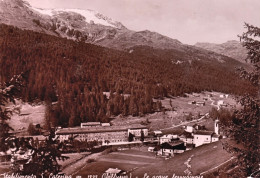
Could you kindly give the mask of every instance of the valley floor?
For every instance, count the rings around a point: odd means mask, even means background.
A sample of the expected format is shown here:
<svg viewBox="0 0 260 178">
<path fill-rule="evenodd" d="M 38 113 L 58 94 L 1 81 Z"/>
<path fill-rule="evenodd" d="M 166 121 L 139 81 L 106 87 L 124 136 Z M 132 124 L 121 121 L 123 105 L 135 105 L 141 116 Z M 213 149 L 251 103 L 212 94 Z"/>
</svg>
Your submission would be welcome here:
<svg viewBox="0 0 260 178">
<path fill-rule="evenodd" d="M 155 154 L 147 151 L 148 147 L 144 146 L 139 147 L 135 147 L 128 150 L 118 151 L 103 155 L 98 156 L 93 162 L 89 163 L 85 162 L 85 166 L 75 173 L 74 174 L 75 176 L 79 175 L 83 177 L 86 177 L 90 175 L 96 175 L 100 178 L 105 172 L 109 168 L 117 168 L 126 171 L 128 176 L 131 173 L 132 176 L 144 177 L 146 172 L 150 177 L 155 176 L 167 176 L 172 177 L 173 174 L 178 175 L 200 175 L 200 173 L 207 171 L 218 166 L 227 161 L 231 159 L 232 156 L 224 150 L 221 141 L 210 144 L 201 146 L 189 151 L 187 151 L 181 154 L 177 154 L 173 157 L 169 159 L 165 159 L 164 157 L 155 156 Z"/>
</svg>

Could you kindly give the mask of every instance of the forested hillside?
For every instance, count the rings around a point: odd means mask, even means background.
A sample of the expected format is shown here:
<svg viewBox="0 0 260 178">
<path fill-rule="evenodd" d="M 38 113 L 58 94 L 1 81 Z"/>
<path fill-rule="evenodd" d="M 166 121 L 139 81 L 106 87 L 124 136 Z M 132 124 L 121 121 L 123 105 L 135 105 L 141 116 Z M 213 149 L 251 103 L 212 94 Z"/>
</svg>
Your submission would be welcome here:
<svg viewBox="0 0 260 178">
<path fill-rule="evenodd" d="M 156 50 L 150 47 L 145 47 L 141 46 L 133 48 L 133 52 L 129 53 L 105 48 L 93 45 L 60 38 L 35 32 L 23 30 L 13 27 L 5 25 L 0 25 L 0 81 L 3 82 L 11 78 L 14 74 L 18 74 L 22 72 L 26 73 L 27 77 L 26 85 L 23 89 L 23 100 L 31 102 L 36 100 L 45 101 L 48 105 L 46 119 L 51 121 L 52 126 L 60 125 L 64 127 L 77 125 L 81 122 L 92 121 L 108 122 L 110 116 L 122 114 L 123 115 L 140 115 L 153 112 L 161 109 L 160 102 L 155 103 L 152 99 L 171 95 L 176 96 L 191 92 L 210 91 L 212 90 L 226 93 L 243 94 L 247 92 L 251 93 L 254 89 L 248 82 L 240 79 L 235 72 L 233 63 L 229 61 L 223 63 L 206 56 L 171 50 Z M 181 58 L 185 58 L 187 61 L 180 64 L 174 63 Z M 102 92 L 110 92 L 110 98 L 105 97 Z"/>
</svg>

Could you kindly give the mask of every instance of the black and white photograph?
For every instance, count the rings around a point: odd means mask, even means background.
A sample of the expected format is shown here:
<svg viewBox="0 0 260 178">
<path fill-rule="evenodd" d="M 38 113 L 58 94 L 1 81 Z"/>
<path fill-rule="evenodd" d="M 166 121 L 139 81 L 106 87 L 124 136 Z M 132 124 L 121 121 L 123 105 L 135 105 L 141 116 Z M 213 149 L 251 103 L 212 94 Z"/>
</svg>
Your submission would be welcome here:
<svg viewBox="0 0 260 178">
<path fill-rule="evenodd" d="M 260 178 L 260 0 L 0 0 L 0 178 Z"/>
</svg>

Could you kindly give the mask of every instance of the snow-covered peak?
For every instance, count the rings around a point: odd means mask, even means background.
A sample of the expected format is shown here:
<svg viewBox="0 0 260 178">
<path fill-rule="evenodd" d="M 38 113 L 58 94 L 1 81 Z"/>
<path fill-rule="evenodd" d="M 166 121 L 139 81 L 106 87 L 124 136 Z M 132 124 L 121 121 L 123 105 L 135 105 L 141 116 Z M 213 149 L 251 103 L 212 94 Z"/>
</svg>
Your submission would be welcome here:
<svg viewBox="0 0 260 178">
<path fill-rule="evenodd" d="M 52 17 L 53 16 L 62 13 L 67 12 L 65 13 L 69 13 L 71 12 L 79 14 L 84 17 L 86 22 L 89 23 L 100 24 L 106 26 L 110 26 L 114 28 L 119 28 L 121 27 L 117 24 L 121 24 L 120 23 L 113 20 L 112 19 L 105 16 L 97 12 L 92 10 L 74 9 L 46 9 L 31 7 L 34 11 L 36 11 L 41 14 L 43 15 L 47 15 Z"/>
<path fill-rule="evenodd" d="M 32 8 L 35 12 L 36 11 L 41 14 L 46 15 L 52 16 L 53 14 L 53 9 L 44 9 L 31 7 L 31 10 Z"/>
</svg>

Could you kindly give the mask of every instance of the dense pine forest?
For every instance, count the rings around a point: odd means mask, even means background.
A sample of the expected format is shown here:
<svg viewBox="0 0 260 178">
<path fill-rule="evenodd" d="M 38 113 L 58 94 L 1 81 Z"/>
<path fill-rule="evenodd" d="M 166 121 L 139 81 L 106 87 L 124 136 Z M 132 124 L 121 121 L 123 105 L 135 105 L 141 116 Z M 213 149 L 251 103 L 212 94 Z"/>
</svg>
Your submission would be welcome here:
<svg viewBox="0 0 260 178">
<path fill-rule="evenodd" d="M 197 54 L 188 53 L 187 51 L 163 50 L 154 49 L 150 47 L 139 46 L 131 49 L 131 53 L 127 52 L 114 50 L 81 42 L 74 41 L 39 33 L 20 29 L 2 24 L 0 27 L 0 83 L 4 82 L 10 79 L 13 75 L 23 73 L 26 75 L 26 83 L 22 90 L 22 100 L 27 102 L 44 101 L 47 105 L 46 118 L 50 126 L 75 126 L 80 124 L 80 122 L 95 121 L 107 122 L 111 116 L 122 114 L 123 116 L 132 115 L 136 116 L 154 112 L 162 109 L 161 102 L 153 102 L 153 98 L 161 98 L 169 96 L 178 96 L 193 92 L 210 91 L 216 91 L 241 95 L 245 93 L 253 93 L 254 89 L 247 81 L 243 81 L 235 72 L 234 66 L 230 67 L 231 62 L 222 63 L 215 60 L 209 59 L 205 56 L 200 56 L 200 60 L 193 60 Z M 175 63 L 181 57 L 185 62 L 179 64 Z M 111 95 L 107 98 L 102 92 L 107 92 Z"/>
</svg>

